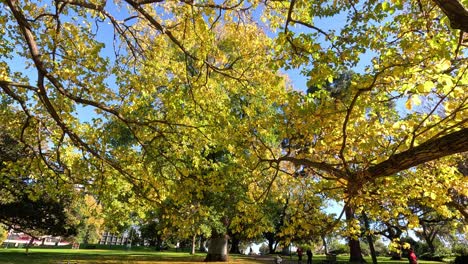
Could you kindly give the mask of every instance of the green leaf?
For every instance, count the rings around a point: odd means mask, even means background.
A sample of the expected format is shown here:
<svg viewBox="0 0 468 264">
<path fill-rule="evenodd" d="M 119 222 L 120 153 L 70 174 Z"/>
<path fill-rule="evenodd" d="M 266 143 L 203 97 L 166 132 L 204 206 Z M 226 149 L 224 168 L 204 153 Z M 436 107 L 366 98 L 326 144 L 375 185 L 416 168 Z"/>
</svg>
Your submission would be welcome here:
<svg viewBox="0 0 468 264">
<path fill-rule="evenodd" d="M 387 3 L 386 1 L 382 3 L 382 10 L 384 11 L 388 11 L 390 6 L 388 2 Z"/>
</svg>

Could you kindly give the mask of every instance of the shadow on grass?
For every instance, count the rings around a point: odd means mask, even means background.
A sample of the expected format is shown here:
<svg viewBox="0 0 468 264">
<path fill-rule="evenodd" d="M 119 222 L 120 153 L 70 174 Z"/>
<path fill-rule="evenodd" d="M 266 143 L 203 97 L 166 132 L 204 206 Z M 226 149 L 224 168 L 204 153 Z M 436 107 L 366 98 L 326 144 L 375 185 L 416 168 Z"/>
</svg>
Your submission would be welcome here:
<svg viewBox="0 0 468 264">
<path fill-rule="evenodd" d="M 168 262 L 173 263 L 175 262 L 184 263 L 203 262 L 204 256 L 202 255 L 197 255 L 193 256 L 189 255 L 182 256 L 176 255 L 175 256 L 154 254 L 141 252 L 95 252 L 86 250 L 73 252 L 74 253 L 64 252 L 55 252 L 51 251 L 47 252 L 35 252 L 32 249 L 27 256 L 23 250 L 23 252 L 17 251 L 10 251 L 0 250 L 0 263 L 5 264 L 33 264 L 68 263 L 66 262 L 83 264 L 100 263 L 161 263 Z"/>
<path fill-rule="evenodd" d="M 29 255 L 26 255 L 24 250 L 16 249 L 0 249 L 0 264 L 76 264 L 153 264 L 170 263 L 177 264 L 200 263 L 204 260 L 206 254 L 200 253 L 191 256 L 187 253 L 177 252 L 136 251 L 116 250 L 74 250 L 52 249 L 31 249 Z M 245 264 L 259 264 L 274 263 L 273 259 L 275 255 L 259 256 L 230 255 L 228 263 Z M 378 257 L 378 264 L 408 264 L 407 260 L 396 261 L 386 257 Z M 283 260 L 283 264 L 297 264 L 297 257 L 282 256 Z M 349 256 L 337 256 L 337 264 L 349 263 Z M 318 255 L 313 258 L 313 264 L 320 264 L 325 260 L 325 256 Z M 444 262 L 421 261 L 417 262 L 421 264 L 439 264 Z M 366 258 L 367 263 L 372 263 L 371 258 Z M 307 263 L 304 258 L 303 263 Z"/>
<path fill-rule="evenodd" d="M 0 249 L 0 263 L 3 264 L 89 264 L 132 264 L 173 263 L 177 264 L 200 263 L 205 259 L 205 254 L 190 255 L 186 253 L 156 252 L 138 251 L 102 250 L 34 250 L 33 248 L 27 256 L 23 250 L 4 250 Z M 274 263 L 263 259 L 256 259 L 241 255 L 232 255 L 227 263 L 248 264 L 257 264 Z"/>
</svg>

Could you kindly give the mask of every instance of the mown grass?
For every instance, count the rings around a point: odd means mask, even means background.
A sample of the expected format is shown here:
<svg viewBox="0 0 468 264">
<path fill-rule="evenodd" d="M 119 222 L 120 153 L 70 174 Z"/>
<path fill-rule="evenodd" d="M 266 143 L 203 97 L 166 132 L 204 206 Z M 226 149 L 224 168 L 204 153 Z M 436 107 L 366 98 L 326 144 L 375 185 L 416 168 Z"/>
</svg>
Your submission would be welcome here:
<svg viewBox="0 0 468 264">
<path fill-rule="evenodd" d="M 378 263 L 381 264 L 407 264 L 410 262 L 406 259 L 399 260 L 393 260 L 392 261 L 390 257 L 378 257 Z M 320 264 L 325 261 L 326 257 L 325 255 L 314 255 L 313 258 L 313 264 Z M 338 255 L 337 258 L 337 263 L 340 264 L 349 263 L 349 256 L 347 255 Z M 426 261 L 422 260 L 418 260 L 418 264 L 441 264 L 446 263 L 448 262 Z M 290 258 L 289 256 L 284 256 L 283 259 L 283 264 L 285 259 L 288 263 L 297 263 L 297 257 L 292 256 L 294 257 Z M 364 257 L 367 263 L 372 264 L 372 258 L 370 257 Z M 304 256 L 302 262 L 304 264 L 306 263 L 307 258 L 308 257 Z"/>
<path fill-rule="evenodd" d="M 77 250 L 67 249 L 49 249 L 31 248 L 27 256 L 24 249 L 0 249 L 0 264 L 7 264 L 83 264 L 150 264 L 173 263 L 177 264 L 198 263 L 203 262 L 205 256 L 204 252 L 191 255 L 185 252 L 161 252 L 142 250 L 118 250 L 92 249 L 81 249 Z M 245 264 L 257 264 L 274 263 L 272 256 L 255 256 L 231 255 L 228 263 Z M 379 257 L 378 263 L 387 264 L 407 264 L 408 260 L 397 261 L 391 260 L 387 257 Z M 283 264 L 297 263 L 297 257 L 283 256 Z M 337 256 L 337 263 L 348 263 L 348 256 Z M 318 264 L 325 260 L 325 256 L 314 256 L 313 263 Z M 424 261 L 419 261 L 420 264 L 437 264 L 442 262 Z M 372 263 L 371 258 L 366 258 L 368 263 Z M 305 258 L 302 263 L 306 263 Z"/>
<path fill-rule="evenodd" d="M 85 249 L 74 250 L 70 249 L 47 249 L 31 248 L 28 255 L 25 254 L 25 249 L 0 249 L 0 263 L 5 264 L 68 264 L 66 263 L 75 264 L 138 264 L 167 263 L 185 264 L 190 263 L 199 263 L 204 261 L 205 254 L 199 253 L 192 255 L 185 252 L 165 252 L 121 250 L 111 250 L 95 249 L 91 250 Z M 241 256 L 231 256 L 230 263 L 251 264 L 266 263 L 262 260 L 257 260 Z"/>
</svg>

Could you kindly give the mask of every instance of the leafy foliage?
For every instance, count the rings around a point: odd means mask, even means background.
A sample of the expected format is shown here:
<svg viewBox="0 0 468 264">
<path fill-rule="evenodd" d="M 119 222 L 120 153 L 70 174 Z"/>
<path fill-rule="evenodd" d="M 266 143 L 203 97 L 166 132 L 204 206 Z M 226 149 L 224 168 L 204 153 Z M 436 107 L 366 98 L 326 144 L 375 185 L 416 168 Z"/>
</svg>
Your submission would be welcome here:
<svg viewBox="0 0 468 264">
<path fill-rule="evenodd" d="M 0 225 L 0 243 L 4 243 L 2 242 L 6 240 L 8 235 L 8 230 L 3 226 L 5 225 Z"/>
<path fill-rule="evenodd" d="M 32 175 L 28 175 L 28 166 L 22 166 L 23 162 L 28 162 L 28 156 L 27 152 L 23 151 L 19 142 L 7 134 L 0 134 L 0 157 L 1 181 L 3 185 L 0 191 L 2 197 L 0 200 L 0 222 L 10 228 L 35 236 L 39 234 L 43 234 L 59 236 L 71 236 L 76 234 L 76 227 L 70 209 L 72 198 L 70 195 L 44 191 L 44 189 L 50 189 L 48 179 L 35 179 Z"/>
<path fill-rule="evenodd" d="M 76 199 L 72 205 L 70 206 L 74 212 L 73 213 L 78 223 L 76 229 L 77 227 L 77 233 L 75 238 L 79 243 L 88 244 L 97 244 L 101 236 L 103 229 L 104 220 L 102 214 L 102 208 L 93 197 L 89 195 L 85 195 L 84 197 L 80 197 Z"/>
<path fill-rule="evenodd" d="M 76 227 L 69 224 L 63 203 L 54 201 L 49 198 L 42 197 L 37 200 L 31 200 L 26 197 L 23 197 L 17 201 L 0 205 L 1 222 L 17 230 L 30 234 L 38 233 L 59 236 L 71 236 L 76 234 Z"/>
</svg>

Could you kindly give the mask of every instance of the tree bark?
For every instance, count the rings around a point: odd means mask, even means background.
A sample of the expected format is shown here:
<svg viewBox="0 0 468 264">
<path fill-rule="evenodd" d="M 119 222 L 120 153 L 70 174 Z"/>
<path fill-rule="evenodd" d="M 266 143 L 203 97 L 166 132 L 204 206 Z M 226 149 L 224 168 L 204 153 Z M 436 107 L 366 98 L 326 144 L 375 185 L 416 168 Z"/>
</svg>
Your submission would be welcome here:
<svg viewBox="0 0 468 264">
<path fill-rule="evenodd" d="M 377 178 L 394 175 L 399 172 L 427 162 L 451 155 L 468 151 L 468 128 L 464 128 L 460 130 L 437 138 L 431 139 L 421 144 L 389 157 L 388 159 L 380 163 L 370 167 L 366 170 L 358 172 L 350 176 L 354 177 L 359 186 L 373 181 Z M 284 161 L 299 165 L 318 169 L 329 173 L 339 178 L 350 178 L 348 174 L 326 163 L 313 161 L 306 158 L 299 158 L 288 156 L 280 158 L 274 161 L 280 162 Z M 266 161 L 273 161 L 271 160 L 263 160 Z"/>
<path fill-rule="evenodd" d="M 436 250 L 433 242 L 436 236 L 436 231 L 430 228 L 427 228 L 426 224 L 423 222 L 422 221 L 421 225 L 423 229 L 422 234 L 429 248 L 430 253 L 434 254 Z"/>
<path fill-rule="evenodd" d="M 351 237 L 349 237 L 348 242 L 349 247 L 350 251 L 350 263 L 365 263 L 365 262 L 362 256 L 362 251 L 361 249 L 359 240 Z M 354 209 L 349 205 L 345 205 L 345 210 L 346 220 L 349 221 L 355 219 Z"/>
<path fill-rule="evenodd" d="M 25 250 L 27 256 L 29 253 L 29 249 L 32 245 L 35 238 L 36 237 L 31 236 L 31 237 L 30 241 L 26 244 L 26 248 Z"/>
<path fill-rule="evenodd" d="M 239 243 L 240 245 L 240 239 L 234 235 L 232 235 L 231 238 L 231 247 L 229 253 L 234 254 L 240 254 Z"/>
<path fill-rule="evenodd" d="M 89 238 L 89 229 L 90 228 L 86 227 L 85 235 L 83 241 L 83 245 L 84 243 L 85 249 L 87 247 Z"/>
<path fill-rule="evenodd" d="M 465 32 L 468 32 L 468 12 L 462 4 L 457 0 L 433 0 L 440 9 L 446 14 L 450 21 L 451 27 L 454 29 L 459 29 Z"/>
<path fill-rule="evenodd" d="M 191 256 L 192 254 L 193 256 L 196 252 L 196 235 L 193 235 L 192 240 Z"/>
<path fill-rule="evenodd" d="M 461 213 L 464 218 L 465 223 L 468 222 L 468 197 L 465 196 L 454 189 L 451 187 L 448 191 L 452 201 L 448 202 L 447 205 L 453 207 Z M 466 178 L 468 175 L 466 175 L 461 171 Z"/>
<path fill-rule="evenodd" d="M 275 240 L 275 233 L 273 232 L 266 232 L 265 234 L 264 232 L 264 236 L 268 242 L 269 254 L 274 254 L 276 250 L 277 244 L 278 244 Z"/>
<path fill-rule="evenodd" d="M 372 235 L 368 232 L 370 232 L 370 226 L 368 218 L 366 214 L 364 212 L 363 215 L 365 226 L 367 233 L 366 237 L 368 242 L 371 253 L 373 264 L 377 264 L 378 263 L 376 254 L 375 250 Z"/>
<path fill-rule="evenodd" d="M 199 245 L 199 251 L 202 252 L 206 252 L 206 242 L 207 242 L 206 238 L 205 238 L 202 236 L 200 236 Z"/>
<path fill-rule="evenodd" d="M 363 172 L 363 176 L 368 180 L 376 179 L 374 178 L 379 177 L 390 176 L 399 172 L 429 161 L 438 159 L 450 155 L 468 151 L 468 128 L 464 128 L 456 132 L 454 132 L 436 139 L 429 140 L 417 146 L 397 154 L 391 156 L 386 160 L 369 168 L 368 170 Z"/>
<path fill-rule="evenodd" d="M 156 250 L 161 251 L 163 250 L 163 239 L 161 235 L 157 235 L 156 238 L 156 243 L 155 241 L 156 245 L 155 243 Z"/>
<path fill-rule="evenodd" d="M 323 235 L 321 236 L 324 249 L 325 252 L 323 253 L 327 254 L 329 253 L 328 249 L 328 245 L 326 240 L 325 235 Z"/>
<path fill-rule="evenodd" d="M 268 245 L 270 254 L 275 254 L 277 247 L 279 243 L 279 241 L 273 241 L 271 245 L 270 244 Z"/>
<path fill-rule="evenodd" d="M 228 240 L 228 236 L 225 234 L 221 234 L 213 233 L 208 248 L 208 253 L 204 261 L 207 262 L 226 262 L 228 259 L 227 250 Z"/>
</svg>

